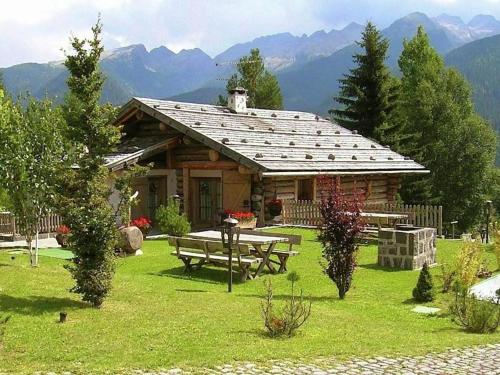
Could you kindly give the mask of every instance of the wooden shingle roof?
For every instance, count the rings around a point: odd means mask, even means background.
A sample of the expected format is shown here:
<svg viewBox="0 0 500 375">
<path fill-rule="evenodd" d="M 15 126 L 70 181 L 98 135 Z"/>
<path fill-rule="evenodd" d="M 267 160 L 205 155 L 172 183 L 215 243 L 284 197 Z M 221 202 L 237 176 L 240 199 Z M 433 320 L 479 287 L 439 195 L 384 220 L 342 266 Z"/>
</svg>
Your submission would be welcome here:
<svg viewBox="0 0 500 375">
<path fill-rule="evenodd" d="M 122 110 L 122 114 L 132 107 L 136 107 L 162 122 L 243 164 L 269 175 L 287 172 L 291 174 L 318 173 L 423 173 L 427 172 L 423 166 L 377 143 L 314 114 L 305 112 L 256 109 L 249 108 L 246 114 L 231 113 L 227 108 L 218 106 L 141 98 L 133 98 Z"/>
</svg>

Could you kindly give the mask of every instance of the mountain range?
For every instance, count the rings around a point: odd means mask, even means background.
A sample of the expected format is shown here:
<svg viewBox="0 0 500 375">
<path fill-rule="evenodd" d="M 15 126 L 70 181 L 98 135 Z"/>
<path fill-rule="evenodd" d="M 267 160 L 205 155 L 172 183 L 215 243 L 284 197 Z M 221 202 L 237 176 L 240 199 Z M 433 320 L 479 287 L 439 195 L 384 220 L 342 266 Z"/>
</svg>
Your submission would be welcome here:
<svg viewBox="0 0 500 375">
<path fill-rule="evenodd" d="M 352 22 L 341 30 L 318 31 L 309 35 L 295 36 L 289 33 L 283 33 L 260 37 L 251 41 L 234 45 L 213 58 L 198 48 L 185 50 L 175 53 L 163 45 L 148 51 L 141 43 L 108 51 L 103 54 L 100 66 L 108 78 L 101 99 L 118 105 L 124 103 L 132 96 L 159 98 L 171 98 L 176 100 L 206 103 L 215 103 L 218 94 L 224 94 L 225 80 L 234 72 L 235 62 L 253 48 L 259 48 L 264 59 L 266 67 L 276 74 L 281 86 L 286 109 L 296 109 L 325 114 L 334 104 L 332 98 L 338 91 L 338 79 L 353 66 L 352 56 L 358 48 L 354 42 L 360 38 L 363 26 Z M 488 94 L 475 92 L 476 105 L 482 114 L 500 106 L 491 104 L 490 92 L 495 90 L 489 76 L 474 73 L 480 64 L 482 71 L 496 69 L 500 60 L 483 58 L 493 48 L 500 54 L 500 44 L 487 38 L 500 33 L 500 21 L 489 15 L 477 15 L 467 23 L 458 17 L 445 14 L 432 18 L 422 13 L 412 13 L 395 21 L 381 32 L 390 42 L 388 65 L 397 73 L 397 60 L 403 47 L 403 40 L 413 37 L 419 24 L 424 26 L 433 46 L 443 55 L 448 63 L 454 65 L 466 75 L 474 87 L 489 87 Z M 27 92 L 39 98 L 47 96 L 60 103 L 66 91 L 67 70 L 60 61 L 45 64 L 26 63 L 0 69 L 6 87 L 13 96 Z M 486 113 L 488 118 L 499 118 L 500 114 Z M 496 123 L 500 127 L 500 120 Z"/>
</svg>

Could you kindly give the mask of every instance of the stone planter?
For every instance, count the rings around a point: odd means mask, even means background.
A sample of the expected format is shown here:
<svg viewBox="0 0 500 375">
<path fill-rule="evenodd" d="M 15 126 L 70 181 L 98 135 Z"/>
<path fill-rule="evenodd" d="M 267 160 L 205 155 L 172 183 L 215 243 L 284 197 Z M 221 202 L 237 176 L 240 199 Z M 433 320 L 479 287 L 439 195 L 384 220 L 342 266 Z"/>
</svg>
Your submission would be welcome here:
<svg viewBox="0 0 500 375">
<path fill-rule="evenodd" d="M 412 270 L 421 268 L 426 261 L 429 266 L 435 264 L 436 244 L 436 229 L 432 228 L 406 227 L 402 226 L 396 229 L 390 228 L 382 228 L 379 230 L 378 251 L 378 264 L 387 267 Z"/>
</svg>

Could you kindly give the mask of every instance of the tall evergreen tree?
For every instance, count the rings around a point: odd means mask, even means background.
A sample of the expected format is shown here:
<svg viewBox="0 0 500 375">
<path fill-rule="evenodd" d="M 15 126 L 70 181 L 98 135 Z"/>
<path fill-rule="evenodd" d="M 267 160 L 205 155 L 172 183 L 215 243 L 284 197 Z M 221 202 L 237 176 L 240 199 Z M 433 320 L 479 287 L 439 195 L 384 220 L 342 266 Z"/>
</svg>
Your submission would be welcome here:
<svg viewBox="0 0 500 375">
<path fill-rule="evenodd" d="M 401 146 L 401 150 L 429 169 L 431 174 L 423 176 L 413 176 L 405 179 L 400 192 L 404 202 L 422 204 L 443 204 L 445 221 L 458 220 L 462 229 L 466 229 L 478 219 L 490 170 L 493 164 L 496 140 L 491 127 L 475 113 L 472 102 L 470 87 L 463 77 L 454 69 L 446 68 L 442 59 L 432 47 L 423 28 L 419 27 L 416 36 L 411 40 L 404 43 L 404 48 L 399 60 L 399 65 L 402 75 L 398 106 L 389 120 L 397 124 L 407 136 Z"/>
<path fill-rule="evenodd" d="M 283 99 L 278 81 L 276 77 L 265 69 L 263 60 L 258 49 L 252 49 L 250 55 L 241 57 L 237 65 L 237 73 L 232 75 L 226 86 L 227 91 L 239 86 L 246 88 L 248 97 L 247 106 L 252 108 L 271 109 L 283 109 Z M 227 105 L 227 99 L 223 97 L 219 97 L 219 104 L 223 105 Z"/>
<path fill-rule="evenodd" d="M 354 55 L 353 59 L 357 66 L 340 80 L 340 94 L 335 99 L 343 108 L 329 110 L 337 123 L 350 129 L 357 130 L 366 137 L 375 138 L 380 135 L 378 131 L 383 125 L 394 106 L 397 93 L 397 86 L 385 64 L 389 43 L 372 23 L 368 22 L 362 34 L 361 42 L 356 42 L 363 51 Z"/>
<path fill-rule="evenodd" d="M 65 65 L 70 74 L 68 81 L 69 92 L 65 100 L 64 111 L 69 131 L 69 138 L 73 148 L 74 162 L 78 167 L 65 176 L 64 197 L 62 204 L 65 223 L 72 229 L 71 246 L 75 254 L 73 264 L 68 267 L 76 282 L 73 291 L 81 294 L 83 300 L 89 302 L 96 307 L 100 306 L 109 292 L 114 271 L 113 252 L 116 241 L 116 229 L 113 211 L 108 199 L 110 194 L 109 182 L 110 174 L 104 163 L 104 156 L 112 151 L 119 138 L 119 130 L 110 124 L 115 112 L 111 106 L 100 106 L 99 101 L 105 78 L 99 69 L 99 62 L 103 49 L 100 38 L 102 26 L 100 19 L 92 29 L 92 38 L 88 39 L 70 38 L 74 54 L 66 56 Z"/>
</svg>

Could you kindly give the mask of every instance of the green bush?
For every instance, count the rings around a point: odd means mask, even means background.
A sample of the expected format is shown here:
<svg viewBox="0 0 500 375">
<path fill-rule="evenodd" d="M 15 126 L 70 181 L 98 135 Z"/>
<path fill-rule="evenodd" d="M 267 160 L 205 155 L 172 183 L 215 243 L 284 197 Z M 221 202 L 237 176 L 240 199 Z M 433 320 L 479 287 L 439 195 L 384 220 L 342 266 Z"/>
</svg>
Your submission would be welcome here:
<svg viewBox="0 0 500 375">
<path fill-rule="evenodd" d="M 169 198 L 166 206 L 162 205 L 157 209 L 156 216 L 156 220 L 162 232 L 172 236 L 176 236 L 181 237 L 187 235 L 191 230 L 191 226 L 187 217 L 184 213 L 180 214 L 180 205 L 177 201 L 172 198 Z"/>
<path fill-rule="evenodd" d="M 442 282 L 442 290 L 441 288 L 442 293 L 446 293 L 449 292 L 452 286 L 456 276 L 456 270 L 451 267 L 447 264 L 446 263 L 442 263 L 440 267 L 441 269 L 441 273 L 440 277 Z"/>
<path fill-rule="evenodd" d="M 427 262 L 425 262 L 420 273 L 416 287 L 413 290 L 413 295 L 414 299 L 418 302 L 431 302 L 434 298 L 434 290 L 432 277 L 429 271 L 428 267 Z"/>
<path fill-rule="evenodd" d="M 265 327 L 268 333 L 272 337 L 284 336 L 291 337 L 295 332 L 299 328 L 307 321 L 311 313 L 311 302 L 304 301 L 302 289 L 298 296 L 295 292 L 295 284 L 299 279 L 297 272 L 291 272 L 287 278 L 291 283 L 291 294 L 281 312 L 276 313 L 273 301 L 273 289 L 271 279 L 265 280 L 266 293 L 261 304 L 261 309 Z"/>
<path fill-rule="evenodd" d="M 450 312 L 452 315 L 452 320 L 469 332 L 476 333 L 492 333 L 496 331 L 500 323 L 500 289 L 496 291 L 497 297 L 495 300 L 487 301 L 478 299 L 473 295 L 468 295 L 468 289 L 460 286 L 457 282 L 454 287 L 455 291 L 455 297 L 450 306 Z"/>
</svg>

